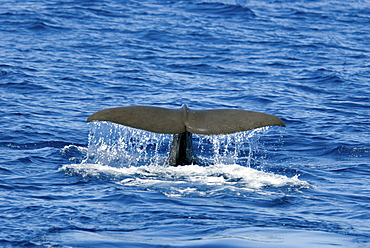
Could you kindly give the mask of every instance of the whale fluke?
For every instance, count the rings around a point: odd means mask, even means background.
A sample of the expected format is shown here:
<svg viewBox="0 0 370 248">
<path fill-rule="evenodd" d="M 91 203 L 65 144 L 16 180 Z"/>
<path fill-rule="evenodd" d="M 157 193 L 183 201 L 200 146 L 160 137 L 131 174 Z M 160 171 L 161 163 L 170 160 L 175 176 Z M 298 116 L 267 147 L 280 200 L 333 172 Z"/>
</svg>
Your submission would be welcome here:
<svg viewBox="0 0 370 248">
<path fill-rule="evenodd" d="M 183 109 L 170 109 L 158 107 L 148 106 L 129 106 L 127 107 L 122 107 L 105 109 L 97 112 L 91 115 L 87 120 L 88 122 L 95 121 L 107 121 L 127 126 L 152 132 L 159 133 L 164 133 L 171 134 L 182 133 L 186 131 L 184 123 L 185 121 L 185 114 Z"/>
<path fill-rule="evenodd" d="M 168 164 L 173 166 L 191 164 L 196 163 L 196 156 L 194 155 L 192 141 L 192 134 L 210 135 L 227 134 L 244 131 L 266 126 L 272 126 L 276 125 L 285 127 L 284 121 L 274 115 L 258 112 L 234 109 L 196 110 L 191 110 L 185 104 L 179 109 L 170 109 L 158 107 L 146 106 L 133 106 L 105 109 L 92 114 L 87 120 L 88 122 L 95 121 L 107 121 L 135 128 L 157 133 L 174 134 L 170 154 L 168 160 Z"/>
<path fill-rule="evenodd" d="M 244 131 L 266 126 L 274 126 L 276 125 L 285 127 L 284 122 L 279 118 L 273 115 L 260 112 L 249 111 L 236 109 L 195 110 L 189 109 L 185 104 L 179 109 L 169 109 L 160 107 L 146 106 L 133 106 L 105 109 L 92 114 L 87 120 L 88 122 L 95 121 L 107 121 L 135 128 L 157 133 L 178 134 L 186 131 L 195 134 L 208 135 L 227 134 Z"/>
</svg>

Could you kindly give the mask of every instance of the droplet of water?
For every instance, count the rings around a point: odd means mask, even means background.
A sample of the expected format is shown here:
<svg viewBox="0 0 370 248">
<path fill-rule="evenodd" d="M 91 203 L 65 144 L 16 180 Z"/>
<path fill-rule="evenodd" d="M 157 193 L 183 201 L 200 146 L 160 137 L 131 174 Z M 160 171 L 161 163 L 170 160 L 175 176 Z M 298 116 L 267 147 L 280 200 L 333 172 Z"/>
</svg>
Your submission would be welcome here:
<svg viewBox="0 0 370 248">
<path fill-rule="evenodd" d="M 91 128 L 89 135 L 89 139 L 86 159 L 82 162 L 106 165 L 116 167 L 124 167 L 148 165 L 165 166 L 171 148 L 172 134 L 163 134 L 153 133 L 108 122 L 94 122 L 89 124 Z M 266 133 L 267 127 L 244 132 L 224 135 L 193 135 L 193 140 L 194 152 L 199 158 L 201 164 L 242 164 L 249 167 L 257 162 L 257 155 L 259 147 L 263 146 L 259 139 L 261 133 Z"/>
</svg>

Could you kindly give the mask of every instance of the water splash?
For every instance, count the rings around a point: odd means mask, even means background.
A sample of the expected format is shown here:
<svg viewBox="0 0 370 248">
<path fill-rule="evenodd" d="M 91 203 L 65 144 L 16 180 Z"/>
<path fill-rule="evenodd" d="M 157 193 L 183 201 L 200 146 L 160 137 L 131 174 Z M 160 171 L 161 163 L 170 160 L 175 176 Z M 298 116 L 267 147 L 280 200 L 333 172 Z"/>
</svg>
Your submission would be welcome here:
<svg viewBox="0 0 370 248">
<path fill-rule="evenodd" d="M 117 167 L 125 167 L 146 165 L 147 164 L 164 165 L 168 156 L 171 136 L 167 134 L 157 134 L 112 123 L 106 122 L 94 122 L 90 124 L 91 130 L 90 128 L 87 157 L 82 163 L 90 163 L 106 165 Z"/>
<path fill-rule="evenodd" d="M 126 167 L 147 165 L 166 166 L 166 161 L 169 154 L 172 138 L 172 134 L 161 134 L 153 133 L 116 124 L 107 122 L 92 122 L 90 127 L 89 142 L 87 152 L 87 156 L 83 163 L 89 163 L 113 166 L 114 167 Z M 248 167 L 259 162 L 257 158 L 260 146 L 263 146 L 260 140 L 260 135 L 267 132 L 267 127 L 245 132 L 241 132 L 233 134 L 223 135 L 212 135 L 208 136 L 200 135 L 193 135 L 193 142 L 195 154 L 200 158 L 202 164 L 242 164 Z M 260 158 L 265 157 L 261 154 Z"/>
<path fill-rule="evenodd" d="M 270 127 L 265 127 L 245 132 L 240 132 L 232 134 L 223 135 L 201 136 L 195 135 L 195 144 L 194 149 L 200 158 L 206 158 L 208 164 L 242 164 L 249 167 L 258 163 L 258 157 L 259 149 L 264 146 L 260 139 L 260 135 L 267 132 Z"/>
<path fill-rule="evenodd" d="M 297 176 L 289 177 L 266 172 L 252 168 L 264 161 L 266 152 L 263 147 L 260 137 L 268 133 L 269 127 L 234 134 L 209 136 L 193 135 L 194 150 L 204 164 L 180 166 L 168 166 L 166 162 L 173 136 L 169 134 L 156 134 L 107 122 L 95 122 L 90 124 L 91 128 L 86 158 L 82 163 L 66 165 L 61 168 L 70 176 L 81 176 L 85 178 L 97 178 L 111 180 L 120 185 L 143 188 L 158 191 L 170 197 L 194 196 L 199 197 L 228 194 L 237 195 L 243 195 L 250 191 L 266 194 L 275 193 L 264 189 L 269 188 L 278 188 L 299 189 L 312 187 L 307 182 L 299 180 Z"/>
</svg>

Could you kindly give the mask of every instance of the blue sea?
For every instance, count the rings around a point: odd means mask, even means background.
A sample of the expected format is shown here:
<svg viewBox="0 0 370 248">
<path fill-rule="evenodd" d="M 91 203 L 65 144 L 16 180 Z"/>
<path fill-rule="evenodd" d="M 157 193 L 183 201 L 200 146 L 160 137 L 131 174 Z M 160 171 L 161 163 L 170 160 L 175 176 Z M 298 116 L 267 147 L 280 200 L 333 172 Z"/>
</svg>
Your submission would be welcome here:
<svg viewBox="0 0 370 248">
<path fill-rule="evenodd" d="M 306 0 L 99 0 L 1 0 L 0 8 L 0 247 L 7 247 L 315 247 L 370 247 L 370 1 Z M 286 127 L 268 127 L 227 135 L 193 136 L 195 152 L 205 163 L 173 167 L 166 165 L 171 139 L 170 134 L 157 134 L 107 122 L 85 122 L 93 112 L 108 108 L 141 105 L 178 109 L 183 104 L 194 110 L 226 108 L 265 112 L 278 116 L 285 122 Z"/>
</svg>

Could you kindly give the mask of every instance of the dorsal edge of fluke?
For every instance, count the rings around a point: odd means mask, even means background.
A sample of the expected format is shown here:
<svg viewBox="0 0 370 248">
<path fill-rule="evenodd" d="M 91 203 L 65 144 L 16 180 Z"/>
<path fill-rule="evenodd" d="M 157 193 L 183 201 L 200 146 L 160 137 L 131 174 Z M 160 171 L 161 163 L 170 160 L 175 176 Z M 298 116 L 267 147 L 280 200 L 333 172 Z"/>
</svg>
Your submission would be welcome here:
<svg viewBox="0 0 370 248">
<path fill-rule="evenodd" d="M 285 123 L 279 118 L 270 114 L 259 112 L 236 109 L 193 110 L 188 108 L 185 103 L 180 109 L 171 109 L 159 107 L 147 106 L 132 106 L 104 109 L 92 114 L 87 120 L 88 122 L 97 121 L 107 121 L 123 125 L 148 131 L 156 133 L 164 133 L 171 134 L 182 133 L 186 131 L 196 134 L 207 135 L 227 134 L 244 131 L 267 126 L 281 126 L 285 127 Z"/>
</svg>

